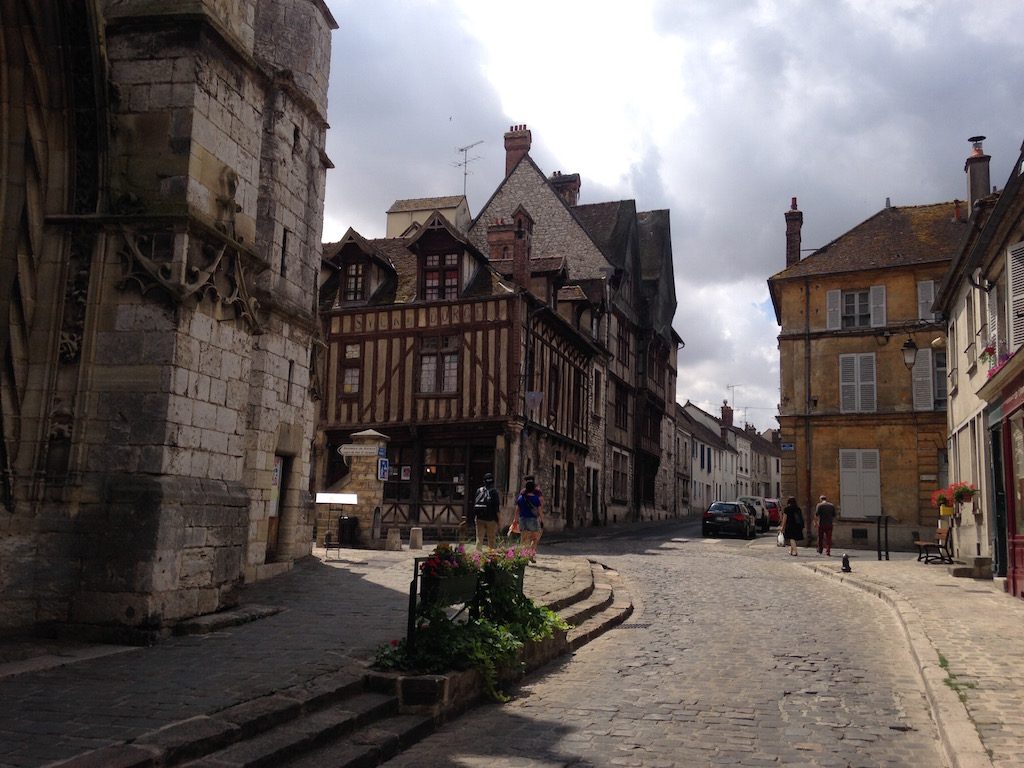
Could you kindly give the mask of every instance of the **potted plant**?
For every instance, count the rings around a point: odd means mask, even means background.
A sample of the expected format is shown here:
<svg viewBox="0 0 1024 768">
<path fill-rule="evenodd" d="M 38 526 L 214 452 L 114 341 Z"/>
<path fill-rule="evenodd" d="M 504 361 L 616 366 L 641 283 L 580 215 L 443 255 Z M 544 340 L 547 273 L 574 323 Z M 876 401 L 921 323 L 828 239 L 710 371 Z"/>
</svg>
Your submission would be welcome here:
<svg viewBox="0 0 1024 768">
<path fill-rule="evenodd" d="M 466 553 L 462 545 L 455 547 L 443 543 L 438 545 L 427 559 L 420 563 L 421 593 L 428 603 L 447 605 L 471 601 L 475 595 L 481 567 L 478 557 L 474 557 Z"/>
<path fill-rule="evenodd" d="M 950 485 L 949 491 L 952 493 L 953 501 L 957 504 L 961 504 L 971 501 L 978 490 L 973 484 L 965 482 L 956 482 Z"/>
<path fill-rule="evenodd" d="M 979 355 L 979 360 L 985 362 L 994 363 L 996 359 L 996 350 L 995 345 L 990 344 L 983 349 Z"/>
<path fill-rule="evenodd" d="M 950 487 L 938 489 L 931 494 L 931 502 L 933 506 L 938 508 L 941 516 L 951 517 L 954 511 L 952 506 L 953 500 L 953 494 Z"/>
</svg>

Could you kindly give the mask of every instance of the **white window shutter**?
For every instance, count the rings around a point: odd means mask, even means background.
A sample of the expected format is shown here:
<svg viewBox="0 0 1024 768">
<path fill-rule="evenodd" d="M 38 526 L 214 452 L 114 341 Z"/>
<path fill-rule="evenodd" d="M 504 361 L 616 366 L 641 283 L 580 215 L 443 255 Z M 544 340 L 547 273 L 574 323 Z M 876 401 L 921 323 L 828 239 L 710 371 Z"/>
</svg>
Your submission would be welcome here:
<svg viewBox="0 0 1024 768">
<path fill-rule="evenodd" d="M 919 349 L 912 371 L 913 409 L 917 411 L 929 411 L 934 410 L 934 402 L 932 354 L 932 349 Z"/>
<path fill-rule="evenodd" d="M 869 295 L 870 299 L 870 317 L 871 327 L 882 327 L 886 325 L 886 289 L 885 285 L 876 285 L 870 287 Z"/>
<path fill-rule="evenodd" d="M 840 478 L 840 509 L 844 512 L 844 516 L 855 516 L 854 510 L 858 509 L 861 494 L 860 489 L 860 478 L 858 456 L 858 450 L 840 449 L 839 454 Z"/>
<path fill-rule="evenodd" d="M 876 412 L 876 370 L 874 353 L 866 353 L 858 355 L 859 370 L 858 374 L 859 412 Z"/>
<path fill-rule="evenodd" d="M 1024 344 L 1024 242 L 1009 247 L 1009 285 L 1010 299 L 1009 303 L 1010 351 L 1014 351 Z"/>
<path fill-rule="evenodd" d="M 935 286 L 934 281 L 930 280 L 917 282 L 918 316 L 918 320 L 931 321 L 935 320 L 935 316 L 931 309 L 934 299 L 934 290 Z"/>
<path fill-rule="evenodd" d="M 865 516 L 879 516 L 881 512 L 880 479 L 880 462 L 878 450 L 861 450 L 860 454 L 861 464 L 860 484 L 861 492 L 861 514 Z"/>
<path fill-rule="evenodd" d="M 996 345 L 999 337 L 999 329 L 1000 319 L 998 315 L 998 284 L 994 284 L 991 288 L 986 297 L 986 316 L 988 335 L 987 343 L 992 345 Z"/>
<path fill-rule="evenodd" d="M 840 355 L 839 361 L 840 375 L 840 403 L 841 413 L 857 412 L 857 355 L 847 354 L 849 355 Z"/>
<path fill-rule="evenodd" d="M 839 290 L 829 290 L 827 293 L 827 330 L 836 330 L 840 329 L 842 324 L 841 315 L 842 292 Z"/>
</svg>

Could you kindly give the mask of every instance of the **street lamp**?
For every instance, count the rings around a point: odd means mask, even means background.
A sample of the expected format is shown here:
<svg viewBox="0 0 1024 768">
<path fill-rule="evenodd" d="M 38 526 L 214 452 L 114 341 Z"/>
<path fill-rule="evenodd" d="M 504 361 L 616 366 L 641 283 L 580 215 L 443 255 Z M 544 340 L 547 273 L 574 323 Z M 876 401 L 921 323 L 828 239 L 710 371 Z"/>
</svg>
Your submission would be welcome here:
<svg viewBox="0 0 1024 768">
<path fill-rule="evenodd" d="M 918 352 L 918 347 L 912 338 L 908 337 L 901 348 L 904 363 L 908 370 L 912 370 L 915 364 Z"/>
</svg>

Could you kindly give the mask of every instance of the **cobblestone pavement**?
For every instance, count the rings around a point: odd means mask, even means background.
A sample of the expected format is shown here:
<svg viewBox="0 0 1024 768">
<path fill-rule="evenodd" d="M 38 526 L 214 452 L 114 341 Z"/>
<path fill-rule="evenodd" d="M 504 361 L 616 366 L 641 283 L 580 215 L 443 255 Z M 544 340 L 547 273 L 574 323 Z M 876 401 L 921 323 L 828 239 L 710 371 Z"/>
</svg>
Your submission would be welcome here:
<svg viewBox="0 0 1024 768">
<path fill-rule="evenodd" d="M 585 545 L 629 581 L 637 608 L 629 623 L 579 650 L 573 658 L 530 678 L 509 704 L 488 706 L 468 714 L 388 763 L 392 768 L 429 766 L 718 766 L 944 766 L 920 678 L 894 613 L 871 595 L 837 586 L 771 551 L 760 557 L 742 542 L 677 540 L 643 549 L 622 539 Z"/>
</svg>

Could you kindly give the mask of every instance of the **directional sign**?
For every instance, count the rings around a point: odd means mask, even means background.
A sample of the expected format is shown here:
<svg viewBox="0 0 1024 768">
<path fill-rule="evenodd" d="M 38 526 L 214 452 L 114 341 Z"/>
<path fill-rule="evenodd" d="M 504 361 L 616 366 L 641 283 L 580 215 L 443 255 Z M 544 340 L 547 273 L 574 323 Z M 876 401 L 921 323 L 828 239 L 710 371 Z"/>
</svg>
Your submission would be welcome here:
<svg viewBox="0 0 1024 768">
<path fill-rule="evenodd" d="M 781 451 L 794 451 L 796 446 L 792 443 L 781 443 Z"/>
<path fill-rule="evenodd" d="M 338 447 L 338 453 L 343 456 L 378 456 L 378 449 L 376 446 L 363 444 L 343 444 Z"/>
</svg>

